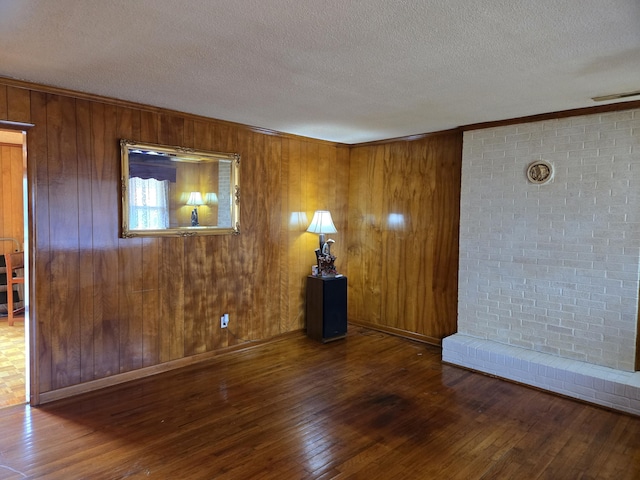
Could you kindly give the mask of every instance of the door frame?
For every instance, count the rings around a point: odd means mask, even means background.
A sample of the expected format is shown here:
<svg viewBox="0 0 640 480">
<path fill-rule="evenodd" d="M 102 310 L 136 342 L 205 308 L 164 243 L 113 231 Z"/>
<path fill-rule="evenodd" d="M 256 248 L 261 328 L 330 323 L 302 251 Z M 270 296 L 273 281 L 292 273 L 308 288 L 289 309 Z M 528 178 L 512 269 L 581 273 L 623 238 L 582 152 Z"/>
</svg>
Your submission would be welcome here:
<svg viewBox="0 0 640 480">
<path fill-rule="evenodd" d="M 23 136 L 22 146 L 23 166 L 23 189 L 24 237 L 23 241 L 25 257 L 25 285 L 24 289 L 25 317 L 25 398 L 28 404 L 33 405 L 39 404 L 39 390 L 37 360 L 36 329 L 35 312 L 31 300 L 35 291 L 34 279 L 35 253 L 32 233 L 35 229 L 35 223 L 33 190 L 34 166 L 28 159 L 27 143 L 28 137 L 28 130 L 36 125 L 29 123 L 0 120 L 0 129 L 5 130 L 20 131 Z"/>
</svg>

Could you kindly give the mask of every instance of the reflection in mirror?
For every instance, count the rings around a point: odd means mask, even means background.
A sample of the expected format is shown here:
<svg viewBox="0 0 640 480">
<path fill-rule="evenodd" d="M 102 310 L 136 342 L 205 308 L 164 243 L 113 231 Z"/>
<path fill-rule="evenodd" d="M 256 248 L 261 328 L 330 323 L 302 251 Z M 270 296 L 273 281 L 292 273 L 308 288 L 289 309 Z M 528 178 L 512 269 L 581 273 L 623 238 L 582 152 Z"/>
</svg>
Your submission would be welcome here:
<svg viewBox="0 0 640 480">
<path fill-rule="evenodd" d="M 123 139 L 121 145 L 122 177 L 122 234 L 123 238 L 141 236 L 177 236 L 239 234 L 240 230 L 239 208 L 240 196 L 239 171 L 240 159 L 239 154 L 198 151 L 192 149 L 139 143 Z"/>
</svg>

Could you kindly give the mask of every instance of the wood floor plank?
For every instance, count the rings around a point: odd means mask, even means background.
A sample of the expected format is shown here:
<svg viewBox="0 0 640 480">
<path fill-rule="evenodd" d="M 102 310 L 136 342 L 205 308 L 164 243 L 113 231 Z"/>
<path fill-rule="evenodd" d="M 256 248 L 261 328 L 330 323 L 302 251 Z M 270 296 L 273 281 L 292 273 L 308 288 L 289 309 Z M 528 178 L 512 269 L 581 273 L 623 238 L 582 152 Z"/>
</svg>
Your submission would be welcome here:
<svg viewBox="0 0 640 480">
<path fill-rule="evenodd" d="M 216 479 L 412 479 L 439 478 L 473 480 L 502 479 L 640 479 L 640 418 L 614 412 L 442 364 L 440 348 L 350 326 L 347 339 L 323 345 L 301 335 L 289 335 L 267 344 L 222 355 L 205 363 L 36 408 L 17 406 L 0 409 L 0 429 L 5 437 L 0 444 L 0 478 L 95 479 L 145 478 Z"/>
</svg>

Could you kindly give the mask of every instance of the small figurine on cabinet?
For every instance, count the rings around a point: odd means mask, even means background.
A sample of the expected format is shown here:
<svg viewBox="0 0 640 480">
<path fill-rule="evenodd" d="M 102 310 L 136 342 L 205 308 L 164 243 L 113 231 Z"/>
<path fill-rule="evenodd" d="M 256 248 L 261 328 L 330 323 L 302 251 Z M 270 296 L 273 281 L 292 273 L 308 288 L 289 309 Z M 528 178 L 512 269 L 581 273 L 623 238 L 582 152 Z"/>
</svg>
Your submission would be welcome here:
<svg viewBox="0 0 640 480">
<path fill-rule="evenodd" d="M 325 255 L 331 255 L 330 248 L 331 250 L 331 246 L 336 242 L 332 239 L 328 239 L 324 244 L 322 250 L 322 254 Z"/>
<path fill-rule="evenodd" d="M 322 250 L 318 249 L 315 250 L 316 255 L 318 264 L 318 276 L 327 277 L 334 277 L 337 273 L 334 262 L 335 262 L 336 258 L 335 256 L 331 254 L 331 245 L 335 243 L 334 239 L 329 239 L 322 245 Z"/>
</svg>

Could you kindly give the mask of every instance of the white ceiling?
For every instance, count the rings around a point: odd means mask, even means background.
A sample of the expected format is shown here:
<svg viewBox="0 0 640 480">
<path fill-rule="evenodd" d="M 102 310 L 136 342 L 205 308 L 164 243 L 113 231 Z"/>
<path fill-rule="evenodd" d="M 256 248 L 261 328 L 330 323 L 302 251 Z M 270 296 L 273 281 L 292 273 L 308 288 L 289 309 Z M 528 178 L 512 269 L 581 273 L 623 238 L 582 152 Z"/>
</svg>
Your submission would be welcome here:
<svg viewBox="0 0 640 480">
<path fill-rule="evenodd" d="M 239 0 L 0 0 L 0 76 L 9 77 L 132 101 L 309 137 L 347 143 L 357 143 L 436 131 L 464 125 L 595 105 L 592 96 L 640 90 L 640 0 L 627 0 Z"/>
</svg>

